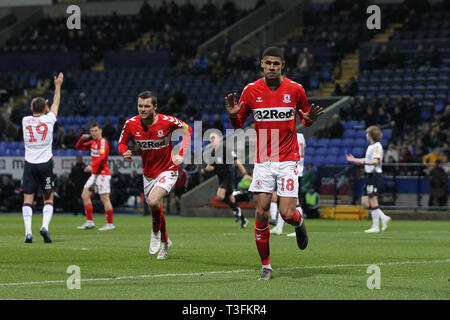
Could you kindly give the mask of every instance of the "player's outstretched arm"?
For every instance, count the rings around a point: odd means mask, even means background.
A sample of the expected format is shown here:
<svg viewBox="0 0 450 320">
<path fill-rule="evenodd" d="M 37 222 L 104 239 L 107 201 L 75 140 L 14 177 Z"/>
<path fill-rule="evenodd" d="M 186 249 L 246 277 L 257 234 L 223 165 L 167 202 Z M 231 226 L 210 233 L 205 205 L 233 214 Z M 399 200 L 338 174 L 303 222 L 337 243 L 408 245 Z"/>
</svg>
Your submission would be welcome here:
<svg viewBox="0 0 450 320">
<path fill-rule="evenodd" d="M 304 124 L 308 126 L 312 125 L 324 112 L 323 108 L 314 104 L 311 104 L 311 108 L 310 108 L 309 112 L 303 112 L 300 108 L 298 109 L 301 116 L 304 121 Z"/>
<path fill-rule="evenodd" d="M 351 154 L 346 154 L 345 157 L 346 155 L 346 160 L 352 163 L 359 164 L 361 165 L 364 164 L 364 160 L 366 159 L 362 158 L 356 158 Z"/>
<path fill-rule="evenodd" d="M 234 128 L 240 128 L 244 125 L 246 120 L 250 114 L 251 110 L 245 102 L 243 98 L 245 92 L 245 88 L 239 102 L 237 102 L 237 97 L 236 93 L 229 93 L 225 98 L 225 107 L 230 117 L 230 121 Z"/>
<path fill-rule="evenodd" d="M 225 105 L 226 109 L 230 116 L 230 118 L 236 118 L 243 104 L 243 102 L 242 102 L 238 104 L 237 101 L 237 97 L 236 93 L 229 93 L 225 98 Z"/>
</svg>

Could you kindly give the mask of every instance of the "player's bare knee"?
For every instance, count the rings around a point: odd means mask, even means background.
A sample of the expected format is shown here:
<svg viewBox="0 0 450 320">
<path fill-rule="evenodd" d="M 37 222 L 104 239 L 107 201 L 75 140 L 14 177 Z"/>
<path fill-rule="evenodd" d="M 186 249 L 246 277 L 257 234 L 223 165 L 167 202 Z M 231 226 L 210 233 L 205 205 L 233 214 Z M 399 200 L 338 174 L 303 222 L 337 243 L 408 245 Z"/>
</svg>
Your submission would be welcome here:
<svg viewBox="0 0 450 320">
<path fill-rule="evenodd" d="M 149 195 L 147 199 L 147 202 L 150 208 L 158 208 L 160 204 L 160 199 L 159 199 L 156 197 L 152 195 Z"/>
<path fill-rule="evenodd" d="M 85 202 L 89 200 L 90 200 L 90 193 L 85 191 L 83 191 L 81 195 L 82 200 Z"/>
<path fill-rule="evenodd" d="M 257 220 L 260 222 L 264 222 L 269 221 L 270 214 L 270 210 L 268 209 L 264 209 L 263 207 L 257 206 L 256 209 L 255 213 L 256 219 Z"/>
</svg>

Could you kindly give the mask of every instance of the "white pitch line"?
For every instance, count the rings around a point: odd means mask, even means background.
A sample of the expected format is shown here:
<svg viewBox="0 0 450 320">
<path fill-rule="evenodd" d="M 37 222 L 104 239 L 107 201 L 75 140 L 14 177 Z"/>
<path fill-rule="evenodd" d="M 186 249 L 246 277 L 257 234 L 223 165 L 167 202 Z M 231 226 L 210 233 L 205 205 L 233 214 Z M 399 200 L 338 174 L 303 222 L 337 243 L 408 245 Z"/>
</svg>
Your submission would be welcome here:
<svg viewBox="0 0 450 320">
<path fill-rule="evenodd" d="M 127 276 L 122 276 L 106 278 L 101 278 L 81 279 L 82 282 L 103 281 L 111 281 L 128 279 L 128 280 L 148 278 L 170 277 L 187 276 L 198 276 L 218 274 L 247 273 L 245 272 L 256 272 L 259 270 L 249 269 L 244 269 L 240 270 L 216 271 L 188 273 L 151 274 L 149 275 Z M 364 264 L 345 264 L 323 265 L 291 267 L 286 267 L 276 268 L 276 270 L 281 270 L 285 271 L 303 269 L 325 269 L 334 268 L 357 267 L 364 267 L 372 265 L 385 266 L 397 265 L 420 264 L 443 263 L 450 263 L 450 259 L 444 259 L 442 260 L 409 261 L 391 262 L 368 263 Z M 43 281 L 27 282 L 5 283 L 0 283 L 0 287 L 13 286 L 39 285 L 47 284 L 66 283 L 67 280 L 47 280 Z"/>
</svg>

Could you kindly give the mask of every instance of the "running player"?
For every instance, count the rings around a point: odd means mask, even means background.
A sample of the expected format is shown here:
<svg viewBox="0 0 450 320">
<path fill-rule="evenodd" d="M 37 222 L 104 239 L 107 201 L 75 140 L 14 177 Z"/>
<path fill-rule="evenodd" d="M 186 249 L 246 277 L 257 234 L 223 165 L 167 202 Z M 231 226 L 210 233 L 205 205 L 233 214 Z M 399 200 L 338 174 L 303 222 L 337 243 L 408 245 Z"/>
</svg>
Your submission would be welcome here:
<svg viewBox="0 0 450 320">
<path fill-rule="evenodd" d="M 25 116 L 22 120 L 22 126 L 25 151 L 25 163 L 21 189 L 24 193 L 24 197 L 22 210 L 25 229 L 25 243 L 32 243 L 32 220 L 34 195 L 40 188 L 44 198 L 43 217 L 42 225 L 40 231 L 45 243 L 51 243 L 52 240 L 49 234 L 49 224 L 52 218 L 53 212 L 54 186 L 53 163 L 52 145 L 53 137 L 53 128 L 57 118 L 60 101 L 61 86 L 63 82 L 63 74 L 59 73 L 54 79 L 55 92 L 51 108 L 48 107 L 48 101 L 41 97 L 34 98 L 31 103 L 31 108 L 32 116 Z"/>
<path fill-rule="evenodd" d="M 227 163 L 228 159 L 233 159 L 234 164 L 238 167 L 245 179 L 252 179 L 247 173 L 244 167 L 237 157 L 236 153 L 232 150 L 227 149 L 218 133 L 214 132 L 210 134 L 210 141 L 214 148 L 212 155 L 214 157 L 215 161 L 214 165 L 210 164 L 200 170 L 202 175 L 206 172 L 214 171 L 214 173 L 218 175 L 219 181 L 219 187 L 217 191 L 217 198 L 227 204 L 233 211 L 235 218 L 235 222 L 241 221 L 241 228 L 246 228 L 248 224 L 248 221 L 242 214 L 241 208 L 237 204 L 233 192 L 233 178 L 232 165 Z"/>
<path fill-rule="evenodd" d="M 238 103 L 236 93 L 225 96 L 226 109 L 230 116 L 230 121 L 234 128 L 239 128 L 243 126 L 248 116 L 253 112 L 257 141 L 252 184 L 248 190 L 253 192 L 256 206 L 255 233 L 256 246 L 261 259 L 263 272 L 259 280 L 268 280 L 272 278 L 272 268 L 270 264 L 270 255 L 269 242 L 270 232 L 269 228 L 270 206 L 273 191 L 277 190 L 277 194 L 280 198 L 279 212 L 284 220 L 296 228 L 297 244 L 301 250 L 306 249 L 308 242 L 308 238 L 302 212 L 296 209 L 298 194 L 298 163 L 300 159 L 296 133 L 296 118 L 297 114 L 305 126 L 310 126 L 323 112 L 322 108 L 313 104 L 309 106 L 304 89 L 301 85 L 283 76 L 282 73 L 285 63 L 282 50 L 277 47 L 269 47 L 263 52 L 261 66 L 265 76 L 246 86 Z"/>
<path fill-rule="evenodd" d="M 379 207 L 378 198 L 378 192 L 381 190 L 383 182 L 382 170 L 383 148 L 380 142 L 382 139 L 382 131 L 376 126 L 369 126 L 366 130 L 366 137 L 370 144 L 366 151 L 365 158 L 356 158 L 351 154 L 346 154 L 347 161 L 358 164 L 364 165 L 364 169 L 367 176 L 367 181 L 363 188 L 363 194 L 361 201 L 363 207 L 370 210 L 373 224 L 371 228 L 364 231 L 367 233 L 375 233 L 380 232 L 379 221 L 381 218 L 382 227 L 381 231 L 386 230 L 391 219 L 389 216 L 385 215 Z"/>
<path fill-rule="evenodd" d="M 298 190 L 298 196 L 296 210 L 300 211 L 303 217 L 303 211 L 300 203 L 301 195 L 300 197 L 301 191 L 301 179 L 303 174 L 304 166 L 304 162 L 305 152 L 306 146 L 305 139 L 302 133 L 297 133 L 297 140 L 299 148 L 300 156 L 300 160 L 298 166 L 298 181 L 299 185 Z M 270 230 L 271 234 L 281 235 L 283 232 L 283 228 L 285 224 L 284 220 L 282 219 L 280 214 L 278 212 L 278 217 L 276 227 Z M 275 204 L 275 210 L 278 210 L 277 205 L 277 196 L 275 191 L 272 197 L 272 201 L 270 210 L 272 216 L 273 204 Z M 296 232 L 287 235 L 289 236 L 296 236 Z M 273 201 L 275 197 L 275 202 Z"/>
<path fill-rule="evenodd" d="M 90 134 L 83 134 L 76 144 L 76 149 L 81 150 L 90 150 L 92 160 L 91 164 L 83 170 L 92 174 L 85 184 L 81 195 L 85 211 L 87 221 L 76 229 L 83 230 L 92 229 L 96 227 L 93 220 L 93 206 L 91 200 L 93 193 L 97 191 L 103 204 L 107 222 L 99 231 L 105 231 L 116 230 L 113 221 L 113 208 L 110 199 L 110 187 L 111 173 L 107 164 L 109 153 L 109 145 L 107 140 L 102 137 L 102 129 L 100 125 L 97 121 L 91 121 L 88 126 Z"/>
<path fill-rule="evenodd" d="M 127 162 L 132 160 L 132 151 L 128 149 L 128 144 L 131 138 L 135 140 L 140 150 L 143 168 L 144 190 L 147 202 L 152 214 L 152 230 L 149 251 L 150 255 L 159 252 L 157 259 L 167 259 L 169 250 L 172 246 L 172 242 L 168 237 L 165 218 L 161 206 L 163 198 L 169 193 L 177 181 L 178 173 L 177 165 L 182 162 L 184 152 L 189 148 L 192 128 L 182 121 L 174 117 L 156 113 L 157 105 L 157 97 L 149 91 L 138 94 L 138 109 L 139 115 L 129 119 L 125 123 L 118 144 L 119 151 Z M 172 155 L 171 137 L 173 132 L 180 128 L 183 135 L 181 151 L 176 155 Z"/>
</svg>

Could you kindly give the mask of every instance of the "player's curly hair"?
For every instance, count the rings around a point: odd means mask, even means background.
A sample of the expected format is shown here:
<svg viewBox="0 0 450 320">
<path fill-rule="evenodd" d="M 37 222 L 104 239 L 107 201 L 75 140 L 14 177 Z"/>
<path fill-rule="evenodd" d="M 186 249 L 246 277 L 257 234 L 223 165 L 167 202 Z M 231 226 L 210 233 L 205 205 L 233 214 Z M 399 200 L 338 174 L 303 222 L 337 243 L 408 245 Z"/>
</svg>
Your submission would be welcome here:
<svg viewBox="0 0 450 320">
<path fill-rule="evenodd" d="M 374 126 L 370 126 L 366 129 L 366 133 L 368 133 L 372 140 L 376 142 L 382 141 L 383 135 L 381 131 L 378 127 L 373 125 Z"/>
</svg>

